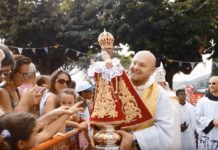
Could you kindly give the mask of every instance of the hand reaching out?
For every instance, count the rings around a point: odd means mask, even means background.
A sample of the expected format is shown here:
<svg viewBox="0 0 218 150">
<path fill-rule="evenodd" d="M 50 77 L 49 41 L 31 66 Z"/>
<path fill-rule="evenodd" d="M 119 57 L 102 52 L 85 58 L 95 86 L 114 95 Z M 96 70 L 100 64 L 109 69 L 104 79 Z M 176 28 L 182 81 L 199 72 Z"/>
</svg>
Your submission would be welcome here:
<svg viewBox="0 0 218 150">
<path fill-rule="evenodd" d="M 71 114 L 81 111 L 85 110 L 84 109 L 83 107 L 79 107 L 83 104 L 83 101 L 79 101 L 81 102 L 78 102 L 71 107 L 70 106 L 69 111 L 71 111 Z"/>
</svg>

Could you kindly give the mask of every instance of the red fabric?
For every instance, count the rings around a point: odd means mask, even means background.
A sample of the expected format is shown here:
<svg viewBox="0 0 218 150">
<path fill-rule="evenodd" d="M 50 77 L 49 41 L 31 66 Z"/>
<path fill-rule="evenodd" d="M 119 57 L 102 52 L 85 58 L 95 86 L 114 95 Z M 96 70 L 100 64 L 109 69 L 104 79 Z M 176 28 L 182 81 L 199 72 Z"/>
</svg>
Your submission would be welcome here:
<svg viewBox="0 0 218 150">
<path fill-rule="evenodd" d="M 121 124 L 121 127 L 127 127 L 137 125 L 143 123 L 148 120 L 152 118 L 152 116 L 141 99 L 139 95 L 138 95 L 128 77 L 124 71 L 123 70 L 123 75 L 122 73 L 121 77 L 124 81 L 126 86 L 130 92 L 135 98 L 137 105 L 141 111 L 141 113 L 142 117 L 140 118 L 138 117 L 133 119 L 135 120 L 129 123 L 124 123 L 125 117 L 125 115 L 122 108 L 122 102 L 119 98 L 118 95 L 121 94 L 118 86 L 118 93 L 114 93 L 114 91 L 110 91 L 113 96 L 114 99 L 116 104 L 116 111 L 118 112 L 118 116 L 113 118 L 107 117 L 102 118 L 92 117 L 92 115 L 91 114 L 90 120 L 91 122 L 96 123 L 104 123 L 117 124 Z M 112 79 L 111 86 L 113 86 L 113 90 L 114 88 L 116 92 L 116 88 L 117 82 L 116 77 Z M 97 78 L 100 77 L 100 74 L 96 74 L 96 81 L 98 81 L 98 79 Z M 96 90 L 98 90 L 98 84 L 96 84 Z M 120 78 L 119 76 L 118 80 Z"/>
<path fill-rule="evenodd" d="M 115 95 L 113 91 L 111 89 L 110 91 L 112 96 L 115 102 L 116 107 L 115 109 L 118 113 L 117 117 L 112 118 L 109 116 L 103 117 L 105 118 L 92 117 L 92 115 L 90 116 L 90 120 L 91 122 L 104 123 L 116 124 L 120 124 L 125 118 L 125 116 L 123 112 L 122 110 L 121 112 L 122 104 L 122 103 L 120 99 L 116 96 Z M 114 78 L 113 77 L 111 84 L 112 82 L 112 86 L 110 83 L 111 86 L 115 87 L 116 83 L 116 79 Z M 96 73 L 95 77 L 97 78 L 101 76 L 101 75 Z M 97 82 L 96 84 L 96 90 L 98 90 L 98 87 L 99 89 Z M 95 105 L 93 108 L 94 110 Z M 98 82 L 98 79 L 97 80 Z"/>
<path fill-rule="evenodd" d="M 137 105 L 141 111 L 142 117 L 142 118 L 137 117 L 135 120 L 129 123 L 124 123 L 120 125 L 123 127 L 125 127 L 137 125 L 143 123 L 152 118 L 152 116 L 147 108 L 138 94 L 132 84 L 128 78 L 128 77 L 125 72 L 123 72 L 122 77 L 123 78 L 126 85 L 130 92 L 135 98 Z"/>
<path fill-rule="evenodd" d="M 196 105 L 196 104 L 198 100 L 199 99 L 204 96 L 203 95 L 202 93 L 195 93 L 195 88 L 191 85 L 187 85 L 185 88 L 185 89 L 188 94 L 190 102 L 192 105 Z"/>
</svg>

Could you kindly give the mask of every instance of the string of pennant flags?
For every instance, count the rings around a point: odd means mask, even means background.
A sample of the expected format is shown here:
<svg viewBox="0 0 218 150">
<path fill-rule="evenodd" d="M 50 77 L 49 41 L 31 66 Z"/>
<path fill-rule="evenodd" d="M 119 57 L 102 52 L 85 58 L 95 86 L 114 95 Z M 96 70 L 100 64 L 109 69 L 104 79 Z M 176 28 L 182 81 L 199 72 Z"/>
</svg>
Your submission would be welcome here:
<svg viewBox="0 0 218 150">
<path fill-rule="evenodd" d="M 200 61 L 202 62 L 198 62 L 194 61 L 195 62 L 189 61 L 182 61 L 171 59 L 165 57 L 165 59 L 166 59 L 168 63 L 172 63 L 175 62 L 179 64 L 179 67 L 181 67 L 183 63 L 189 63 L 191 66 L 193 70 L 194 66 L 200 63 L 202 63 L 206 68 L 206 62 Z M 215 67 L 218 68 L 218 63 L 213 61 L 212 60 L 212 65 L 213 65 L 217 66 Z"/>
<path fill-rule="evenodd" d="M 191 66 L 193 69 L 195 65 L 199 63 L 204 63 L 202 64 L 206 65 L 206 62 L 202 62 L 192 61 L 182 61 L 171 59 L 165 57 L 166 60 L 168 60 L 166 61 L 170 63 L 175 62 L 179 64 L 179 67 L 181 67 L 183 63 L 187 63 L 191 65 Z"/>
<path fill-rule="evenodd" d="M 56 45 L 44 47 L 30 47 L 32 48 L 28 47 L 20 47 L 5 45 L 12 49 L 17 49 L 19 53 L 19 54 L 23 54 L 21 53 L 25 50 L 32 50 L 32 51 L 35 55 L 37 49 L 38 50 L 44 50 L 48 55 L 49 49 L 55 48 L 53 49 L 59 49 L 57 48 L 61 47 L 65 48 L 65 53 L 70 52 L 68 51 L 72 51 L 76 53 L 76 56 L 78 56 L 82 54 L 83 55 L 87 55 L 87 54 L 71 48 L 64 47 L 63 45 L 57 44 Z"/>
<path fill-rule="evenodd" d="M 44 50 L 48 55 L 49 49 L 55 48 L 53 49 L 59 49 L 57 48 L 61 47 L 65 48 L 65 54 L 70 51 L 72 51 L 76 53 L 76 56 L 83 55 L 83 56 L 87 56 L 88 54 L 81 52 L 81 51 L 70 48 L 68 48 L 62 45 L 58 44 L 56 44 L 56 45 L 44 47 L 20 47 L 5 45 L 8 46 L 10 48 L 17 49 L 20 55 L 25 50 L 32 50 L 32 51 L 35 55 L 37 49 L 38 50 Z M 191 66 L 193 70 L 194 66 L 198 64 L 199 63 L 204 63 L 202 64 L 206 65 L 206 62 L 202 62 L 190 61 L 184 61 L 176 60 L 168 58 L 165 55 L 164 57 L 167 61 L 168 63 L 177 62 L 179 65 L 181 67 L 183 63 L 189 63 Z M 212 63 L 218 67 L 218 63 L 214 62 Z"/>
</svg>

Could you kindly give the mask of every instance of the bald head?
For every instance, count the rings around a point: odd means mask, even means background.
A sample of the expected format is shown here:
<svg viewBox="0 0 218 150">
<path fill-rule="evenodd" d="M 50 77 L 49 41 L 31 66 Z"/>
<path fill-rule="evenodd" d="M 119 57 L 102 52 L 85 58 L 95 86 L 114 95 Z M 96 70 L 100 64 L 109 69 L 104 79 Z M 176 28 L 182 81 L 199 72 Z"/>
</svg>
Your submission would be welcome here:
<svg viewBox="0 0 218 150">
<path fill-rule="evenodd" d="M 209 91 L 210 91 L 212 95 L 217 96 L 218 96 L 218 76 L 212 76 L 209 80 Z"/>
<path fill-rule="evenodd" d="M 156 64 L 156 58 L 155 57 L 150 51 L 146 50 L 142 50 L 142 51 L 137 52 L 134 57 L 135 58 L 140 58 L 145 59 L 149 61 L 151 66 L 155 66 Z"/>
<path fill-rule="evenodd" d="M 133 58 L 132 62 L 130 66 L 130 79 L 135 86 L 139 86 L 145 84 L 153 73 L 154 73 L 155 69 L 156 59 L 154 55 L 149 51 L 138 51 Z"/>
<path fill-rule="evenodd" d="M 212 76 L 210 79 L 210 80 L 217 81 L 218 81 L 218 76 Z"/>
</svg>

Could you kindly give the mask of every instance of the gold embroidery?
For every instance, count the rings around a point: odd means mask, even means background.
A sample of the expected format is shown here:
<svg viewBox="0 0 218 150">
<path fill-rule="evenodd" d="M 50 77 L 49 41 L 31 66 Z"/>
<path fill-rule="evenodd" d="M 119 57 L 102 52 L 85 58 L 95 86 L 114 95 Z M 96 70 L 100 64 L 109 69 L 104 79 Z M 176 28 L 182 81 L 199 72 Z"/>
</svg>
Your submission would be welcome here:
<svg viewBox="0 0 218 150">
<path fill-rule="evenodd" d="M 123 109 L 126 119 L 124 120 L 128 123 L 134 121 L 137 117 L 139 118 L 143 117 L 141 115 L 141 111 L 138 107 L 135 99 L 131 94 L 125 84 L 124 80 L 120 78 L 119 83 L 119 91 L 120 89 L 119 97 L 121 100 L 122 101 Z"/>
<path fill-rule="evenodd" d="M 112 93 L 112 86 L 110 81 L 105 81 L 107 80 L 102 79 L 102 77 L 99 77 L 96 93 L 95 103 L 91 118 L 92 117 L 103 118 L 105 117 L 114 118 L 118 116 L 118 112 L 116 110 L 116 104 L 117 100 L 113 98 Z"/>
<path fill-rule="evenodd" d="M 157 105 L 158 89 L 158 85 L 155 83 L 153 84 L 148 88 L 144 90 L 141 96 L 143 101 L 148 108 L 150 112 L 152 115 L 153 117 L 155 114 Z"/>
<path fill-rule="evenodd" d="M 154 123 L 154 117 L 156 112 L 157 104 L 157 100 L 159 91 L 158 86 L 155 82 L 154 84 L 152 84 L 149 88 L 145 89 L 141 95 L 141 97 L 143 101 L 144 105 L 145 104 L 152 116 L 152 118 L 140 126 L 139 126 L 134 130 L 139 130 L 152 126 Z"/>
<path fill-rule="evenodd" d="M 140 96 L 144 104 L 145 104 L 152 116 L 152 118 L 142 123 L 135 125 L 133 125 L 128 127 L 124 127 L 121 129 L 136 131 L 141 130 L 145 128 L 147 128 L 153 125 L 154 123 L 154 117 L 156 112 L 157 104 L 158 91 L 158 87 L 156 83 L 153 84 L 149 87 L 144 90 Z"/>
</svg>

